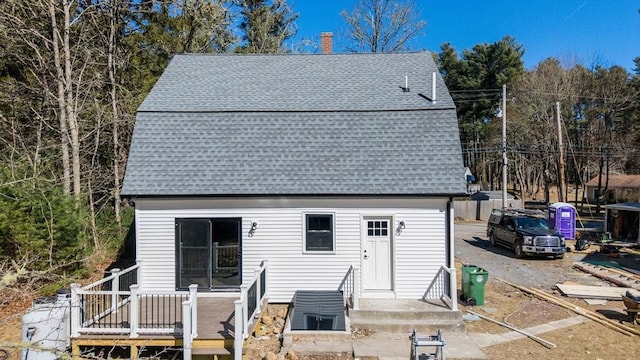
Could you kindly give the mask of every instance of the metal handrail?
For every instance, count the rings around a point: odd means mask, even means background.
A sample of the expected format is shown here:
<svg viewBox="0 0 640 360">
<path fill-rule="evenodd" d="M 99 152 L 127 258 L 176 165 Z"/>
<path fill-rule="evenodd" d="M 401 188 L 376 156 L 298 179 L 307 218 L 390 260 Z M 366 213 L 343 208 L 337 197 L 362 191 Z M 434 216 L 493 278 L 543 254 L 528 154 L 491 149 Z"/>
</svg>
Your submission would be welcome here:
<svg viewBox="0 0 640 360">
<path fill-rule="evenodd" d="M 457 304 L 456 273 L 456 268 L 449 268 L 445 266 L 441 266 L 428 287 L 423 296 L 423 300 L 434 299 L 439 299 L 445 301 L 452 311 L 457 311 Z"/>
<path fill-rule="evenodd" d="M 337 290 L 342 292 L 346 302 L 348 306 L 357 311 L 359 307 L 359 270 L 356 266 L 351 265 L 347 271 L 340 284 Z"/>
</svg>

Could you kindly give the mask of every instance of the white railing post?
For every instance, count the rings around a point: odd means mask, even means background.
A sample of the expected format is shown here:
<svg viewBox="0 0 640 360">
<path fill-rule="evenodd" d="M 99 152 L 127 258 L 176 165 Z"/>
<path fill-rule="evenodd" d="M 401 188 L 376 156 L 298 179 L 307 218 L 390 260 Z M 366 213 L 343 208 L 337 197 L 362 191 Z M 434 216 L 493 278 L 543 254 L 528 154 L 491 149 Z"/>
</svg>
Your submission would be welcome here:
<svg viewBox="0 0 640 360">
<path fill-rule="evenodd" d="M 81 321 L 82 305 L 79 296 L 78 292 L 80 288 L 80 284 L 74 283 L 70 285 L 71 291 L 71 319 L 70 325 L 71 327 L 70 332 L 72 339 L 80 336 Z"/>
<path fill-rule="evenodd" d="M 139 322 L 139 284 L 135 284 L 130 286 L 131 295 L 130 296 L 129 312 L 130 334 L 130 338 L 138 338 Z"/>
<path fill-rule="evenodd" d="M 235 308 L 235 318 L 234 341 L 234 360 L 242 360 L 243 343 L 244 339 L 243 337 L 244 331 L 243 326 L 244 324 L 242 319 L 244 318 L 243 311 L 243 300 L 242 295 L 240 299 L 234 302 Z"/>
<path fill-rule="evenodd" d="M 242 306 L 242 316 L 240 320 L 242 324 L 243 331 L 241 335 L 242 340 L 248 337 L 248 315 L 249 317 L 248 310 L 248 285 L 240 285 L 241 292 Z M 237 317 L 235 321 L 238 321 Z"/>
<path fill-rule="evenodd" d="M 261 309 L 261 286 L 262 288 L 261 279 L 261 267 L 258 267 L 254 272 L 256 287 L 256 313 L 260 315 Z"/>
<path fill-rule="evenodd" d="M 111 269 L 111 273 L 113 277 L 111 289 L 111 311 L 115 311 L 117 310 L 118 300 L 117 302 L 119 289 L 120 279 L 120 275 L 121 269 L 117 268 Z"/>
<path fill-rule="evenodd" d="M 269 289 L 268 285 L 269 281 L 269 277 L 268 260 L 263 260 L 262 264 L 264 268 L 265 276 L 265 280 L 264 284 L 262 284 L 264 291 L 264 295 L 265 297 L 269 297 Z"/>
<path fill-rule="evenodd" d="M 135 284 L 142 284 L 142 277 L 143 269 L 142 271 L 143 265 L 143 260 L 137 260 L 136 263 L 138 266 L 136 270 L 137 271 Z"/>
<path fill-rule="evenodd" d="M 192 325 L 191 318 L 192 320 L 191 309 L 191 300 L 187 300 L 182 302 L 183 319 L 183 360 L 191 360 L 192 356 L 192 350 L 191 352 L 192 343 L 192 339 L 191 335 L 193 330 L 192 329 Z"/>
<path fill-rule="evenodd" d="M 450 295 L 452 303 L 452 308 L 453 312 L 458 310 L 457 303 L 458 295 L 457 297 L 456 274 L 456 268 L 452 266 L 449 270 L 450 275 L 449 278 Z"/>
<path fill-rule="evenodd" d="M 197 309 L 198 307 L 197 294 L 198 284 L 190 284 L 189 287 L 189 299 L 191 302 L 191 313 L 190 313 L 192 329 L 193 329 L 192 334 L 193 338 L 197 338 L 198 334 L 198 313 Z"/>
<path fill-rule="evenodd" d="M 353 284 L 352 297 L 353 305 L 352 305 L 354 310 L 358 310 L 359 308 L 359 303 L 360 281 L 360 275 L 359 268 L 357 267 L 353 267 Z"/>
</svg>

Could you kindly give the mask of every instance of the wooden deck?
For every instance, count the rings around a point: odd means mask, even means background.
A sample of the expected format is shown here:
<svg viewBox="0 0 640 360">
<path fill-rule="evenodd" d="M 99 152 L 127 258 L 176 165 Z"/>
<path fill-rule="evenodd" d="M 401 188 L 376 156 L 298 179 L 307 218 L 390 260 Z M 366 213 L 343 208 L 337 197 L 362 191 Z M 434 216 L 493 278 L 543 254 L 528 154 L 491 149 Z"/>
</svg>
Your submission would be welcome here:
<svg viewBox="0 0 640 360">
<path fill-rule="evenodd" d="M 198 339 L 233 339 L 235 323 L 234 302 L 238 298 L 214 298 L 198 297 Z"/>
<path fill-rule="evenodd" d="M 77 338 L 72 339 L 72 346 L 94 346 L 149 347 L 155 346 L 164 347 L 182 347 L 182 337 L 180 333 L 182 326 L 180 307 L 176 307 L 175 301 L 164 301 L 161 311 L 158 311 L 158 299 L 149 298 L 140 304 L 140 311 L 141 325 L 146 322 L 141 320 L 145 318 L 149 328 L 162 328 L 161 324 L 165 324 L 180 330 L 171 335 L 162 335 L 145 333 L 144 329 L 140 329 L 137 338 L 130 338 L 128 333 L 118 334 L 96 333 L 86 333 Z M 198 335 L 193 344 L 193 348 L 224 349 L 233 349 L 235 319 L 234 302 L 238 297 L 198 297 Z M 94 324 L 93 328 L 105 328 L 105 323 L 124 328 L 128 328 L 128 306 L 124 306 L 116 313 L 110 315 L 106 321 Z"/>
</svg>

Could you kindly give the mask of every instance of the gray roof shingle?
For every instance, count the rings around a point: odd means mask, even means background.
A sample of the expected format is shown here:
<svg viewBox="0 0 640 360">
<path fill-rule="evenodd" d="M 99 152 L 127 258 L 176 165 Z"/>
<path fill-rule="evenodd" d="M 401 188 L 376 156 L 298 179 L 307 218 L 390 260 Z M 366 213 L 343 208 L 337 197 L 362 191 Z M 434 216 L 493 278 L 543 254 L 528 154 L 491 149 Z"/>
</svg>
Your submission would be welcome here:
<svg viewBox="0 0 640 360">
<path fill-rule="evenodd" d="M 127 196 L 215 195 L 429 195 L 460 194 L 466 191 L 455 108 L 442 80 L 438 75 L 438 100 L 435 106 L 417 93 L 431 88 L 428 79 L 412 86 L 412 74 L 429 74 L 436 69 L 429 53 L 410 53 L 404 54 L 303 55 L 194 55 L 176 56 L 138 111 L 122 193 Z M 410 92 L 401 92 L 405 73 L 409 73 Z"/>
<path fill-rule="evenodd" d="M 454 104 L 441 77 L 437 76 L 437 96 L 435 105 L 423 97 L 431 98 L 432 72 L 438 72 L 429 52 L 417 53 L 302 55 L 176 55 L 137 111 L 178 111 L 195 112 L 218 111 L 323 111 L 394 110 L 454 108 Z M 407 81 L 410 92 L 403 92 L 401 88 Z"/>
</svg>

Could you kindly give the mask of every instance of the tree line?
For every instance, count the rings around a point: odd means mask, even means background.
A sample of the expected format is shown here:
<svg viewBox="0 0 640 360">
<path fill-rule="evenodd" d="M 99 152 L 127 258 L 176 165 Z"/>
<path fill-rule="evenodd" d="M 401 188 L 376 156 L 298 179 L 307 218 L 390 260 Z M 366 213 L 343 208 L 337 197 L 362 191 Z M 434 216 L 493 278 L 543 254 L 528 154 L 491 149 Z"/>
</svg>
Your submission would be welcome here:
<svg viewBox="0 0 640 360">
<path fill-rule="evenodd" d="M 132 220 L 132 210 L 119 196 L 136 109 L 164 69 L 173 54 L 186 52 L 203 53 L 225 52 L 254 53 L 284 52 L 284 42 L 294 35 L 296 15 L 285 0 L 135 0 L 4 0 L 0 5 L 0 156 L 0 291 L 20 294 L 27 285 L 42 282 L 63 283 L 113 256 L 118 250 Z"/>
<path fill-rule="evenodd" d="M 121 246 L 133 218 L 132 208 L 121 198 L 120 191 L 136 110 L 175 53 L 263 53 L 318 52 L 319 45 L 315 39 L 295 40 L 297 12 L 284 0 L 6 0 L 0 2 L 0 185 L 0 290 L 10 298 L 36 283 L 51 282 L 57 287 L 112 258 Z M 638 94 L 640 83 L 638 68 L 632 75 L 619 66 L 567 67 L 550 58 L 527 72 L 522 62 L 523 46 L 508 36 L 493 44 L 480 44 L 459 53 L 447 43 L 434 55 L 458 107 L 460 129 L 465 162 L 488 187 L 496 187 L 500 174 L 500 122 L 495 116 L 501 85 L 508 85 L 508 146 L 510 179 L 523 194 L 532 194 L 557 182 L 558 169 L 553 110 L 555 101 L 560 101 L 567 143 L 572 155 L 567 167 L 567 179 L 584 179 L 601 171 L 638 173 Z M 426 23 L 421 19 L 414 1 L 361 0 L 342 14 L 347 32 L 343 35 L 347 51 L 374 52 L 417 50 L 412 40 L 423 33 Z"/>
<path fill-rule="evenodd" d="M 560 200 L 581 202 L 577 189 L 584 190 L 586 182 L 598 176 L 600 194 L 607 190 L 609 174 L 640 174 L 640 56 L 634 59 L 635 67 L 632 73 L 617 65 L 594 64 L 589 67 L 579 64 L 564 64 L 556 58 L 546 58 L 529 71 L 525 70 L 522 58 L 525 48 L 512 37 L 507 36 L 492 44 L 479 44 L 470 49 L 465 49 L 460 54 L 448 43 L 443 44 L 436 57 L 443 76 L 457 105 L 460 132 L 465 163 L 480 181 L 484 189 L 502 189 L 502 120 L 499 116 L 501 104 L 502 85 L 507 85 L 506 119 L 509 186 L 527 200 L 541 193 L 548 202 L 550 189 L 557 186 Z M 628 201 L 640 201 L 640 194 L 631 194 Z M 564 155 L 564 162 L 560 162 L 560 152 Z M 598 198 L 597 207 L 602 199 Z"/>
</svg>

